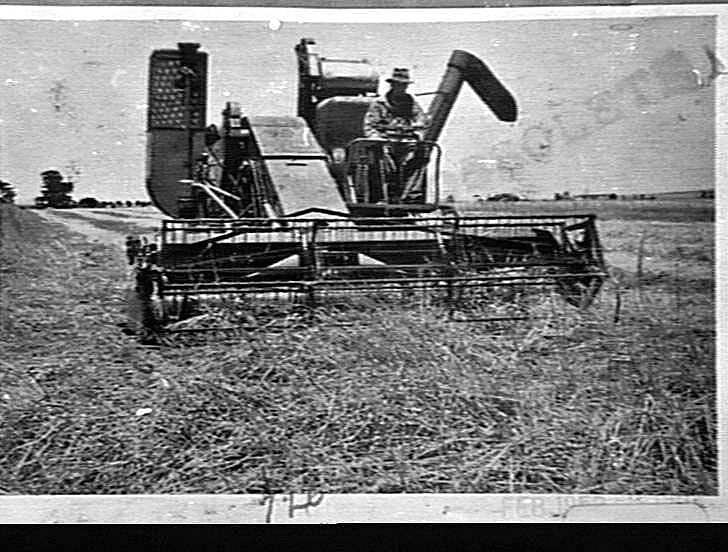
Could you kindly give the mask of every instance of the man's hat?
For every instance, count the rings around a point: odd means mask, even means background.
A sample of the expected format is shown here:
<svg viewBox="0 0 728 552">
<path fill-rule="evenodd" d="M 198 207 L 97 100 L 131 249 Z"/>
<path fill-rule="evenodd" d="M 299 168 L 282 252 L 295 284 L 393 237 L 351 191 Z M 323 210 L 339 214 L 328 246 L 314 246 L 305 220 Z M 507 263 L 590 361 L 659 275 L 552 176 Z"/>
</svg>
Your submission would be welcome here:
<svg viewBox="0 0 728 552">
<path fill-rule="evenodd" d="M 410 80 L 410 76 L 409 69 L 405 68 L 394 68 L 393 71 L 392 76 L 385 81 L 388 82 L 398 82 L 408 84 L 415 82 Z"/>
</svg>

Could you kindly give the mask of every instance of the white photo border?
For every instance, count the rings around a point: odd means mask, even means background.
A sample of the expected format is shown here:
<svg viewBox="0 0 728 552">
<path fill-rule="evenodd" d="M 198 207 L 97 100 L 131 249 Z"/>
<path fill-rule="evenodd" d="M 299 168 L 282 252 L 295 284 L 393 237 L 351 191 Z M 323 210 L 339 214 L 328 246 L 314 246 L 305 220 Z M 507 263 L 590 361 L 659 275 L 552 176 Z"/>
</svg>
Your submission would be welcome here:
<svg viewBox="0 0 728 552">
<path fill-rule="evenodd" d="M 728 168 L 728 80 L 716 79 L 716 259 L 717 287 L 716 292 L 717 372 L 719 496 L 668 496 L 517 494 L 337 494 L 318 496 L 297 494 L 275 495 L 0 495 L 0 523 L 321 523 L 366 522 L 394 523 L 411 522 L 523 522 L 600 521 L 658 522 L 663 521 L 728 521 L 728 470 L 726 464 L 728 453 L 728 384 L 724 367 L 727 361 L 725 305 L 728 296 L 723 280 L 728 270 L 727 227 L 728 214 L 721 208 L 728 200 L 725 188 Z M 365 23 L 410 21 L 431 22 L 591 19 L 629 17 L 716 16 L 716 49 L 719 56 L 728 59 L 728 4 L 665 5 L 521 7 L 517 8 L 355 9 L 266 8 L 242 7 L 0 5 L 0 20 L 77 20 L 82 21 L 169 20 L 319 22 L 358 22 Z"/>
</svg>

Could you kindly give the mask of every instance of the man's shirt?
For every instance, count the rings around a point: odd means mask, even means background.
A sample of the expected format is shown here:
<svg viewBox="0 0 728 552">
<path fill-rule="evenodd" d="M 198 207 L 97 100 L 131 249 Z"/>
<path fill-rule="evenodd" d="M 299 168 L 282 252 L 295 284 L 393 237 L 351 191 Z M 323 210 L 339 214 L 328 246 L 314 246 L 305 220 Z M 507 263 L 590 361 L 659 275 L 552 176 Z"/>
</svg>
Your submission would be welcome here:
<svg viewBox="0 0 728 552">
<path fill-rule="evenodd" d="M 404 128 L 417 127 L 425 127 L 427 124 L 427 117 L 424 111 L 411 95 L 407 94 L 408 99 L 407 103 L 411 102 L 411 108 L 407 110 L 410 113 L 403 113 L 401 107 L 393 105 L 386 96 L 375 100 L 370 106 L 364 118 L 363 128 L 365 137 L 377 139 L 387 139 L 387 133 L 380 128 L 382 126 L 400 126 Z M 413 131 L 421 140 L 424 132 L 423 128 Z"/>
</svg>

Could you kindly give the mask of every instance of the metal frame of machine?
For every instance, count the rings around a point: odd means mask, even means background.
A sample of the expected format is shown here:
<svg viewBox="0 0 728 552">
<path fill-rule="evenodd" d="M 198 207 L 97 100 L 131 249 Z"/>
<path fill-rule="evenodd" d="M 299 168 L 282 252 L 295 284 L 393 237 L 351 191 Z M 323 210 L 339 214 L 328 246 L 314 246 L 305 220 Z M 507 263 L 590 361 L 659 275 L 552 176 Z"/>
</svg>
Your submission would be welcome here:
<svg viewBox="0 0 728 552">
<path fill-rule="evenodd" d="M 163 221 L 159 246 L 145 249 L 136 259 L 134 314 L 146 336 L 181 328 L 180 323 L 200 315 L 202 303 L 225 304 L 249 320 L 257 305 L 283 302 L 307 308 L 332 307 L 374 294 L 392 301 L 417 295 L 447 306 L 493 299 L 493 288 L 555 287 L 571 304 L 586 305 L 597 292 L 606 276 L 594 215 L 465 217 L 439 205 L 439 136 L 464 81 L 468 83 L 500 120 L 515 121 L 517 111 L 514 99 L 482 61 L 465 51 L 454 50 L 428 111 L 429 125 L 419 139 L 404 136 L 385 140 L 364 139 L 361 122 L 378 89 L 378 75 L 366 61 L 323 58 L 309 38 L 296 45 L 299 73 L 298 117 L 246 117 L 235 102 L 226 104 L 221 128 L 205 124 L 207 57 L 195 44 L 180 44 L 178 50 L 154 51 L 150 65 L 148 190 L 156 206 L 173 219 Z M 382 153 L 390 146 L 422 157 L 408 175 L 387 173 Z"/>
</svg>

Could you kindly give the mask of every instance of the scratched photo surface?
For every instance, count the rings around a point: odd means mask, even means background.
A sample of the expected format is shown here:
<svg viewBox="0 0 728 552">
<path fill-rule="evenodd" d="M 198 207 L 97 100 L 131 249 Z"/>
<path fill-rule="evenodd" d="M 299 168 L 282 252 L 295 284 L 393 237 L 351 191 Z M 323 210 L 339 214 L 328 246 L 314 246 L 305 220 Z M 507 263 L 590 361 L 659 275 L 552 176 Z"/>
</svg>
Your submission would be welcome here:
<svg viewBox="0 0 728 552">
<path fill-rule="evenodd" d="M 2 304 L 0 311 L 0 492 L 9 494 L 310 493 L 574 493 L 649 495 L 714 495 L 718 493 L 714 286 L 715 97 L 723 73 L 713 17 L 634 18 L 456 23 L 335 23 L 162 21 L 0 21 L 0 137 Z M 385 298 L 372 300 L 363 314 L 330 324 L 316 320 L 275 331 L 253 330 L 147 344 L 125 326 L 135 275 L 123 249 L 128 235 L 153 240 L 165 215 L 155 206 L 146 186 L 149 58 L 152 52 L 189 41 L 208 54 L 206 120 L 219 126 L 226 102 L 238 102 L 244 116 L 296 116 L 299 71 L 294 47 L 303 38 L 313 38 L 323 57 L 368 61 L 378 73 L 380 94 L 394 68 L 409 68 L 411 92 L 427 112 L 454 49 L 479 56 L 516 101 L 517 121 L 501 121 L 465 83 L 437 140 L 441 150 L 439 200 L 464 216 L 594 215 L 606 276 L 587 307 L 579 308 L 552 292 L 529 304 L 528 314 L 502 324 L 455 323 L 421 301 L 403 308 Z M 50 169 L 70 183 L 74 208 L 36 208 Z M 500 303 L 482 308 L 490 316 L 500 316 Z M 244 312 L 246 322 L 259 326 L 258 313 Z"/>
<path fill-rule="evenodd" d="M 148 59 L 152 49 L 175 48 L 178 42 L 198 42 L 209 55 L 208 122 L 218 123 L 226 101 L 237 101 L 247 115 L 295 115 L 297 92 L 297 68 L 293 47 L 303 37 L 316 39 L 323 56 L 369 60 L 384 78 L 394 66 L 411 68 L 413 93 L 435 92 L 452 49 L 463 49 L 479 55 L 516 98 L 520 116 L 516 124 L 500 123 L 467 86 L 456 102 L 440 141 L 443 151 L 443 192 L 464 200 L 493 191 L 508 191 L 534 198 L 552 198 L 555 192 L 620 194 L 680 192 L 714 187 L 714 89 L 708 80 L 712 67 L 703 47 L 715 48 L 715 21 L 708 17 L 551 21 L 524 21 L 448 24 L 286 24 L 273 32 L 265 22 L 21 22 L 2 22 L 3 42 L 9 53 L 0 62 L 3 76 L 3 178 L 16 184 L 19 201 L 31 202 L 37 194 L 37 174 L 46 167 L 83 172 L 77 176 L 75 193 L 104 199 L 145 200 L 144 174 Z M 424 108 L 433 96 L 422 96 L 420 100 Z"/>
</svg>

